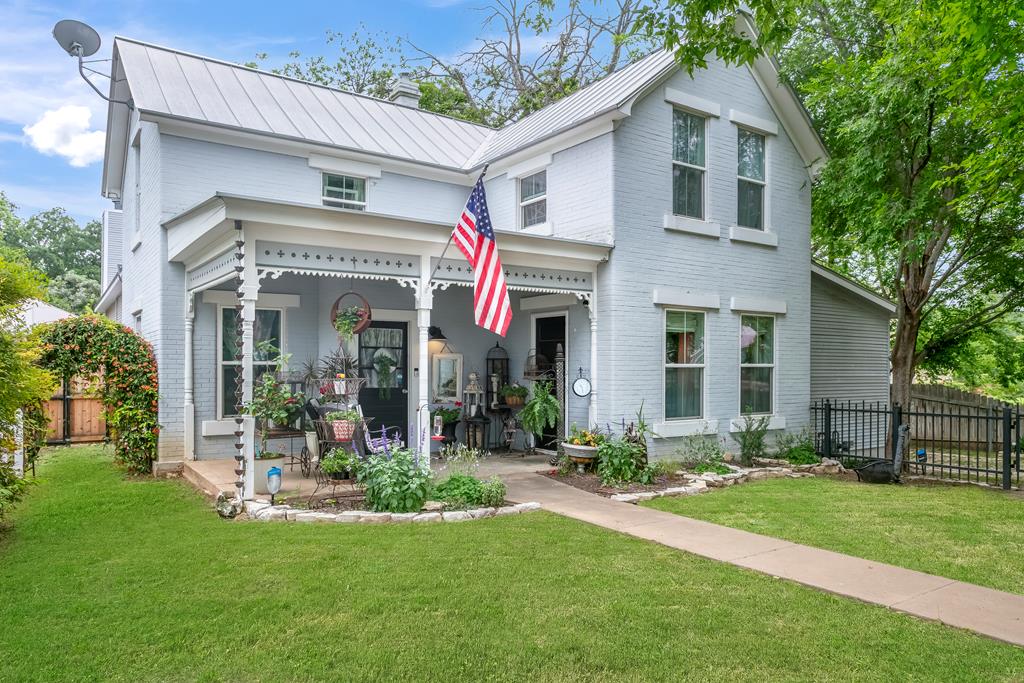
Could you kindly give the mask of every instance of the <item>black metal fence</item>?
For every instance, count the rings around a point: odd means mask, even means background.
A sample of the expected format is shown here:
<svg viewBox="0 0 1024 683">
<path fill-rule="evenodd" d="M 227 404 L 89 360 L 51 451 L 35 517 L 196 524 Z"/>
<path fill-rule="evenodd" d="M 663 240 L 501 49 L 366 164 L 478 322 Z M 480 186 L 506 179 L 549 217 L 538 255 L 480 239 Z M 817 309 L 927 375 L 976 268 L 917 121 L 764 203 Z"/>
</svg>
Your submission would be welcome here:
<svg viewBox="0 0 1024 683">
<path fill-rule="evenodd" d="M 898 404 L 822 400 L 811 405 L 816 449 L 821 456 L 836 459 L 852 468 L 875 459 L 893 459 L 899 427 L 905 423 L 910 429 L 903 461 L 903 473 L 998 484 L 1007 489 L 1020 484 L 1022 426 L 1020 406 L 981 407 L 953 406 L 924 409 L 904 409 Z"/>
</svg>

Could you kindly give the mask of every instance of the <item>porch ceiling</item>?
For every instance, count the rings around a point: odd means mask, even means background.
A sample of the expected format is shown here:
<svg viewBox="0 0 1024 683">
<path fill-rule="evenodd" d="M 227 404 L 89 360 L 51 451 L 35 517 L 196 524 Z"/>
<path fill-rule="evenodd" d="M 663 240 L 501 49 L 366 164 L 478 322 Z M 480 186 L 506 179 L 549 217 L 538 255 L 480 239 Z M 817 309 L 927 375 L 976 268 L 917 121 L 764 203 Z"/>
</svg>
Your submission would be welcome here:
<svg viewBox="0 0 1024 683">
<path fill-rule="evenodd" d="M 219 193 L 163 223 L 168 235 L 168 261 L 182 262 L 191 269 L 223 253 L 235 238 L 234 221 L 241 220 L 247 241 L 253 239 L 281 242 L 287 236 L 287 245 L 350 249 L 356 245 L 363 251 L 402 255 L 439 257 L 451 233 L 452 225 L 425 220 L 300 203 L 271 200 Z M 609 257 L 612 244 L 583 241 L 513 232 L 497 231 L 504 264 L 589 272 Z"/>
</svg>

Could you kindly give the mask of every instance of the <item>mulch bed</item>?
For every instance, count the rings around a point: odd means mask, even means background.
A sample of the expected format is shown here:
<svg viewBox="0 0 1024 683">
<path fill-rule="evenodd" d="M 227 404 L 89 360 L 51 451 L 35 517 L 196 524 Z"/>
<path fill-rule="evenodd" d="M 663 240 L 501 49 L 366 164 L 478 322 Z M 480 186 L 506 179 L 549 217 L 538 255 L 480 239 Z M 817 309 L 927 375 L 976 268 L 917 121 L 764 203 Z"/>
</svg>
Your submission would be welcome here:
<svg viewBox="0 0 1024 683">
<path fill-rule="evenodd" d="M 318 492 L 317 496 L 310 502 L 309 496 L 292 496 L 279 502 L 293 507 L 333 513 L 351 510 L 366 510 L 365 496 L 362 491 L 343 490 L 340 486 L 334 494 L 329 491 Z"/>
<path fill-rule="evenodd" d="M 576 472 L 564 475 L 548 471 L 542 473 L 554 480 L 588 492 L 608 497 L 621 493 L 635 493 L 661 490 L 667 488 L 685 485 L 686 481 L 683 477 L 672 474 L 659 476 L 651 485 L 632 483 L 619 487 L 609 487 L 602 485 L 600 479 L 597 474 L 593 473 L 580 474 Z"/>
</svg>

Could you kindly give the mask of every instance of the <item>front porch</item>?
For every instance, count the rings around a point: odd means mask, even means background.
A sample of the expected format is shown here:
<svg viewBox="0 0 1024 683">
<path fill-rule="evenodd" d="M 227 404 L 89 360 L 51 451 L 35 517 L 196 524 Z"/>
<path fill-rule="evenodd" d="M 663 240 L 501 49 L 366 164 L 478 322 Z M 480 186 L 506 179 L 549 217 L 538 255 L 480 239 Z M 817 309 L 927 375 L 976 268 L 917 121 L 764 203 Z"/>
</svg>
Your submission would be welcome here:
<svg viewBox="0 0 1024 683">
<path fill-rule="evenodd" d="M 594 282 L 598 264 L 607 258 L 610 246 L 518 233 L 498 233 L 514 317 L 505 339 L 473 325 L 472 272 L 453 246 L 441 257 L 451 227 L 348 210 L 218 196 L 167 223 L 170 258 L 185 263 L 187 287 L 183 394 L 185 459 L 188 476 L 204 480 L 202 487 L 210 493 L 228 483 L 247 500 L 255 496 L 252 480 L 243 473 L 254 471 L 255 427 L 251 418 L 234 416 L 232 406 L 250 401 L 254 379 L 267 360 L 256 353 L 259 342 L 272 341 L 290 358 L 286 369 L 294 376 L 306 375 L 341 345 L 330 314 L 342 295 L 355 290 L 372 309 L 372 340 L 351 339 L 344 350 L 359 363 L 359 374 L 368 381 L 358 397 L 374 427 L 399 427 L 409 447 L 419 452 L 430 450 L 431 410 L 461 402 L 475 372 L 487 421 L 483 450 L 503 448 L 502 421 L 511 414 L 500 397 L 501 384 L 529 384 L 526 371 L 530 354 L 540 351 L 552 360 L 557 346 L 564 354 L 563 380 L 580 372 L 595 380 L 597 320 Z M 597 397 L 568 397 L 563 384 L 561 433 L 574 423 L 593 423 Z M 497 343 L 508 355 L 508 373 L 496 378 L 486 359 Z M 395 363 L 385 386 L 373 361 L 384 344 Z M 315 486 L 312 479 L 299 483 L 287 472 L 284 488 L 298 491 Z M 517 459 L 494 461 L 495 472 L 507 470 Z M 236 375 L 242 377 L 240 402 L 233 395 Z M 241 312 L 243 324 L 236 330 L 235 311 Z M 237 338 L 239 353 L 229 348 Z M 307 382 L 307 398 L 315 397 Z M 457 434 L 464 440 L 465 424 Z"/>
</svg>

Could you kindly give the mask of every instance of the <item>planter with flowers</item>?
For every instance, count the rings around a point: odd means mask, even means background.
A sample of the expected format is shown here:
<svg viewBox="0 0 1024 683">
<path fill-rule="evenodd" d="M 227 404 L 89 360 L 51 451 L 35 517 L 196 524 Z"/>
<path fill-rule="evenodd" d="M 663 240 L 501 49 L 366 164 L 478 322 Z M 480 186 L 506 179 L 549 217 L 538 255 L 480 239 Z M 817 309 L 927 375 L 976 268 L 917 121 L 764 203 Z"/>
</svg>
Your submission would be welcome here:
<svg viewBox="0 0 1024 683">
<path fill-rule="evenodd" d="M 342 342 L 348 341 L 353 335 L 361 333 L 370 326 L 372 319 L 371 307 L 365 298 L 353 291 L 348 291 L 336 300 L 332 307 L 331 314 L 332 323 Z"/>
<path fill-rule="evenodd" d="M 349 442 L 353 440 L 357 428 L 361 420 L 360 414 L 357 410 L 351 409 L 349 410 L 337 411 L 329 413 L 325 416 L 325 420 L 330 426 L 334 440 L 338 442 Z"/>
<path fill-rule="evenodd" d="M 564 454 L 577 465 L 577 469 L 582 473 L 585 469 L 595 463 L 598 455 L 599 448 L 606 440 L 605 435 L 600 433 L 597 428 L 580 430 L 574 423 L 568 438 L 562 444 Z"/>
<path fill-rule="evenodd" d="M 529 392 L 527 388 L 518 384 L 505 385 L 501 389 L 501 393 L 507 406 L 512 407 L 519 407 L 523 405 Z"/>
</svg>

